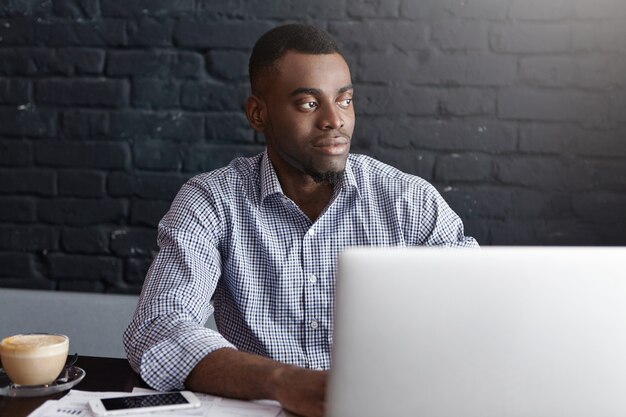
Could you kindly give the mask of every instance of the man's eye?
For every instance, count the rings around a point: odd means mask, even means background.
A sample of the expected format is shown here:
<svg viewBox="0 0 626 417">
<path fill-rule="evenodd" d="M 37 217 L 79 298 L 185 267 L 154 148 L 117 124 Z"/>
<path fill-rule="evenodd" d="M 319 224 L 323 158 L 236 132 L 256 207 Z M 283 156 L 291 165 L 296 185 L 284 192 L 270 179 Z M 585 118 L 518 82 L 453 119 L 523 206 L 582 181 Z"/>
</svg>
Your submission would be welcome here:
<svg viewBox="0 0 626 417">
<path fill-rule="evenodd" d="M 345 108 L 349 107 L 352 102 L 352 100 L 351 98 L 349 99 L 340 100 L 338 104 L 339 104 L 340 107 Z"/>
<path fill-rule="evenodd" d="M 306 109 L 308 110 L 313 109 L 317 107 L 317 103 L 314 101 L 309 101 L 311 102 L 307 102 L 300 105 L 301 108 Z"/>
</svg>

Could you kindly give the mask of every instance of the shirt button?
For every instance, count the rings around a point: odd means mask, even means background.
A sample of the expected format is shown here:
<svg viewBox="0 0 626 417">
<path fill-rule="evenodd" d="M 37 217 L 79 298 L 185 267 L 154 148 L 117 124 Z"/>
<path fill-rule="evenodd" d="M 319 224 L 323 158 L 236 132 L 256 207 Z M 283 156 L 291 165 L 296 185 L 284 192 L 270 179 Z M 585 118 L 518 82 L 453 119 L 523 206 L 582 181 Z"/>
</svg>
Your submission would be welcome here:
<svg viewBox="0 0 626 417">
<path fill-rule="evenodd" d="M 310 324 L 310 327 L 314 330 L 316 330 L 319 326 L 318 322 L 316 320 L 312 320 Z"/>
<path fill-rule="evenodd" d="M 311 236 L 315 235 L 315 231 L 312 227 L 310 230 L 309 228 L 308 234 Z"/>
<path fill-rule="evenodd" d="M 308 277 L 307 276 L 309 282 L 313 284 L 316 283 L 317 279 L 315 275 L 313 274 L 309 274 Z"/>
</svg>

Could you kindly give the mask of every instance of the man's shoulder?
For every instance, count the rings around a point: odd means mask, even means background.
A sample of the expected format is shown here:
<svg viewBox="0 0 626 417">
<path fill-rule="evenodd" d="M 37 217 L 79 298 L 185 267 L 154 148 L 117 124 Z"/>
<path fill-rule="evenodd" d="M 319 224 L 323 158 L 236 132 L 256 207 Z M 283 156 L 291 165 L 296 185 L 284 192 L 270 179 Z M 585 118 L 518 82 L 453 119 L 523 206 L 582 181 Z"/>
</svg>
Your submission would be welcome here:
<svg viewBox="0 0 626 417">
<path fill-rule="evenodd" d="M 390 187 L 394 188 L 399 187 L 406 187 L 429 188 L 433 186 L 424 179 L 416 175 L 404 172 L 397 168 L 369 156 L 361 154 L 350 154 L 350 165 L 357 182 L 366 185 L 376 184 L 381 187 L 385 188 Z"/>
<path fill-rule="evenodd" d="M 205 189 L 220 189 L 224 187 L 237 187 L 239 190 L 243 184 L 251 183 L 258 179 L 261 160 L 263 153 L 250 157 L 239 157 L 235 158 L 227 165 L 213 170 L 198 174 L 189 179 L 188 184 Z"/>
<path fill-rule="evenodd" d="M 260 155 L 253 157 L 245 157 L 235 158 L 226 166 L 210 171 L 196 175 L 185 182 L 177 194 L 163 220 L 163 224 L 167 224 L 171 228 L 185 229 L 195 221 L 212 225 L 213 230 L 221 230 L 223 214 L 231 207 L 246 207 L 246 202 L 255 201 L 255 177 L 258 177 L 258 164 L 260 160 Z"/>
<path fill-rule="evenodd" d="M 228 165 L 206 172 L 198 174 L 188 179 L 178 193 L 173 205 L 191 206 L 198 206 L 215 205 L 220 206 L 229 205 L 237 201 L 256 201 L 259 187 L 259 167 L 262 154 L 251 157 L 239 157 L 232 160 Z"/>
</svg>

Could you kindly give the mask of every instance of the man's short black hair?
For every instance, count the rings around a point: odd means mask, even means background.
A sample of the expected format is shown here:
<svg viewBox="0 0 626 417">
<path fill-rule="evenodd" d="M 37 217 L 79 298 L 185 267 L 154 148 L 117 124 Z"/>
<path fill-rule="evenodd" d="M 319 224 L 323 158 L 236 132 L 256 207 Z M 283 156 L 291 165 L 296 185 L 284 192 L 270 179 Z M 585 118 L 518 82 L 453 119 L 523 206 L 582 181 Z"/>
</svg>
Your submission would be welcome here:
<svg viewBox="0 0 626 417">
<path fill-rule="evenodd" d="M 249 74 L 252 91 L 257 93 L 258 87 L 258 78 L 264 73 L 270 71 L 275 70 L 275 63 L 288 51 L 294 51 L 314 55 L 341 53 L 336 41 L 326 32 L 314 26 L 302 24 L 287 24 L 270 30 L 260 37 L 256 43 L 252 51 L 249 62 Z"/>
</svg>

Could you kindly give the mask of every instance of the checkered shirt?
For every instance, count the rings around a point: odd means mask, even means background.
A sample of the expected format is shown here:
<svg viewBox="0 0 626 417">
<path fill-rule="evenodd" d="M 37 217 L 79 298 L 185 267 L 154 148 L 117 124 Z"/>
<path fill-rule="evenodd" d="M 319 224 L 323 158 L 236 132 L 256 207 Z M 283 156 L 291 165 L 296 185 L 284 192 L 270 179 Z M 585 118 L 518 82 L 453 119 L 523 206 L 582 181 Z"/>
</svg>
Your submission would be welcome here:
<svg viewBox="0 0 626 417">
<path fill-rule="evenodd" d="M 191 178 L 181 189 L 168 212 L 159 224 L 158 237 L 159 251 L 148 272 L 135 316 L 124 335 L 124 342 L 130 363 L 149 385 L 159 390 L 182 389 L 187 376 L 199 361 L 213 350 L 228 347 L 269 357 L 279 361 L 313 369 L 327 369 L 330 365 L 330 355 L 333 338 L 333 302 L 337 256 L 344 248 L 352 246 L 388 246 L 443 245 L 465 247 L 477 246 L 476 240 L 464 236 L 462 222 L 433 187 L 421 178 L 407 174 L 364 155 L 350 154 L 342 182 L 336 188 L 330 203 L 314 223 L 282 191 L 277 176 L 265 152 L 252 158 L 237 158 L 226 167 Z M 213 312 L 219 333 L 203 326 Z"/>
</svg>

